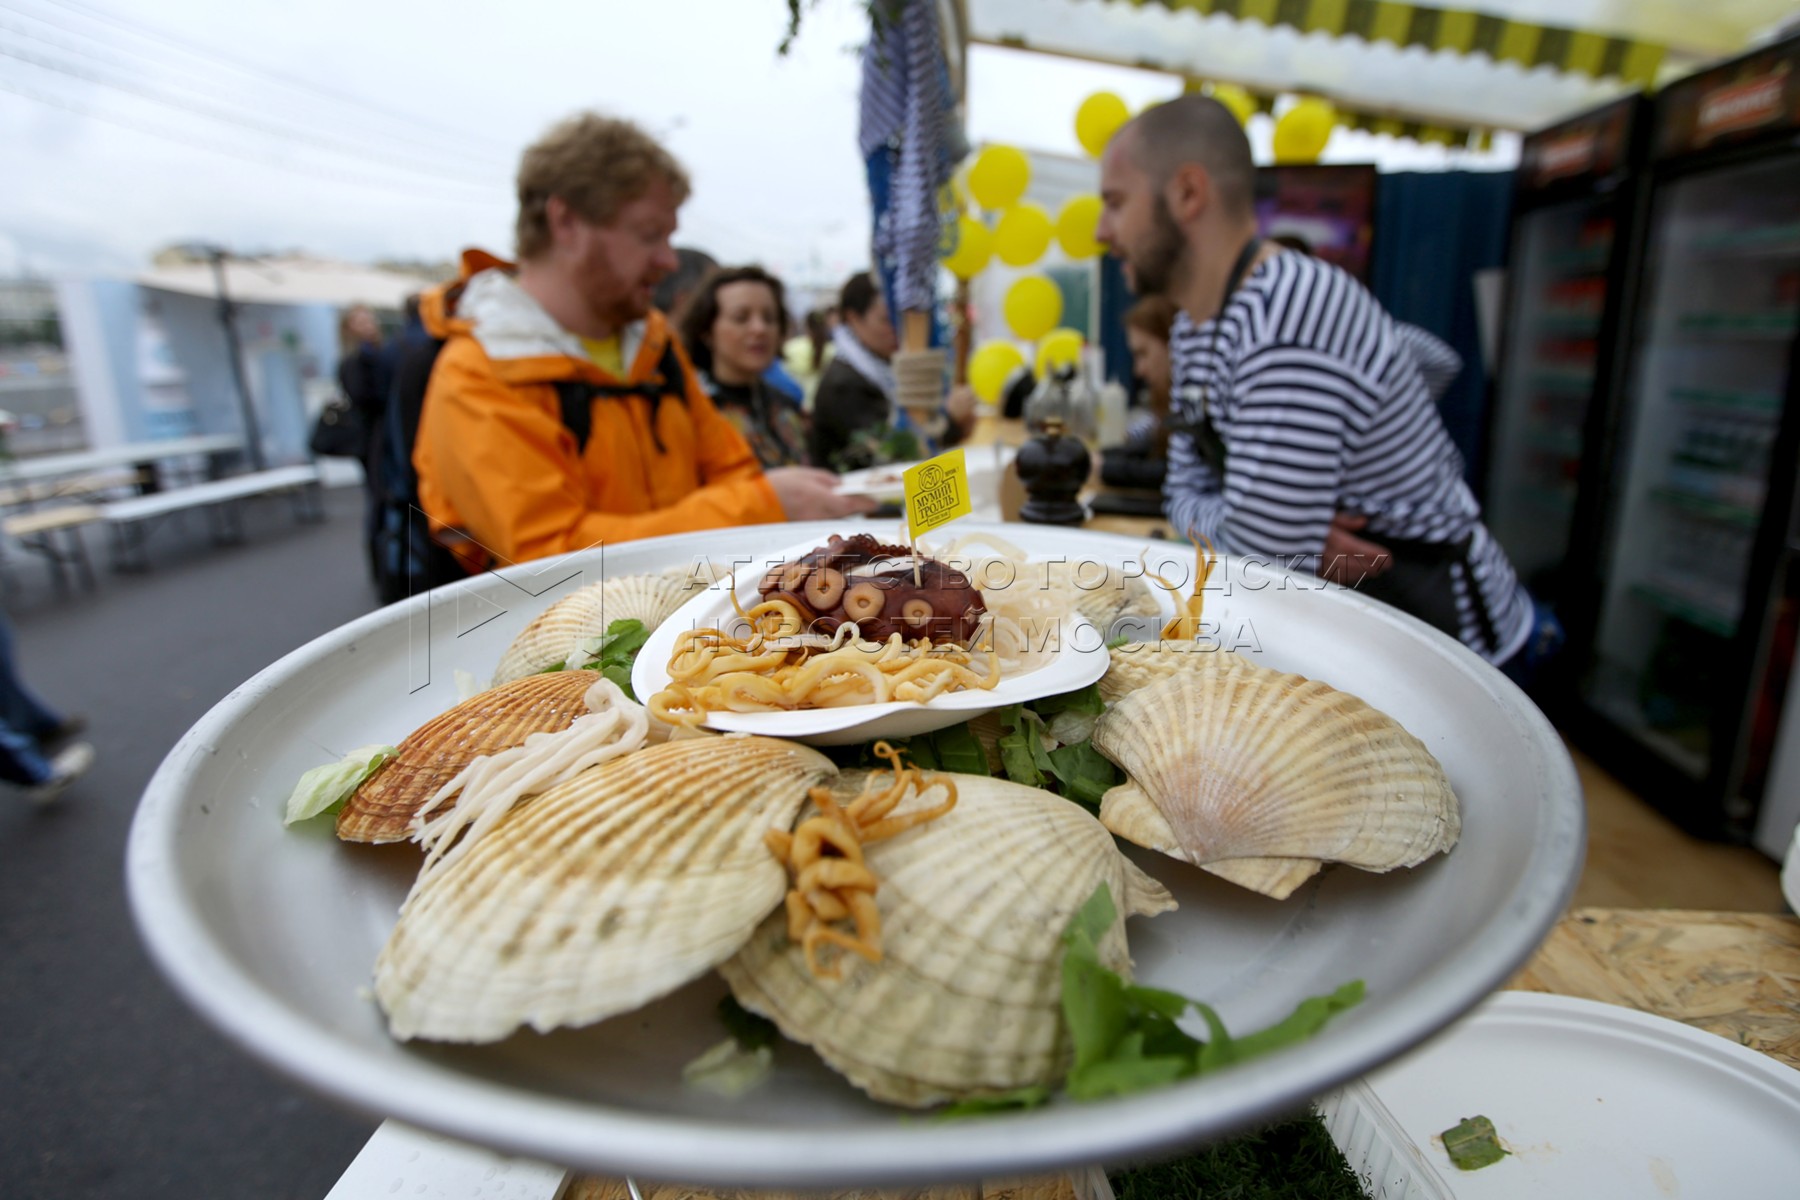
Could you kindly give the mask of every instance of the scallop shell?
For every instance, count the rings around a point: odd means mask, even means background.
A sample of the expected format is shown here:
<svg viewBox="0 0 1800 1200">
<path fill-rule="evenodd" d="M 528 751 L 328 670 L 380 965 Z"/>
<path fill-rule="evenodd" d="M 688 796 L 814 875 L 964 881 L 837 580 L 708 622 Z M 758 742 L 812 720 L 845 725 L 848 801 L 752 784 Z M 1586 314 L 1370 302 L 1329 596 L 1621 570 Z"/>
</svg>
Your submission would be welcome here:
<svg viewBox="0 0 1800 1200">
<path fill-rule="evenodd" d="M 1083 589 L 1083 598 L 1076 603 L 1076 610 L 1091 621 L 1100 631 L 1109 632 L 1112 621 L 1124 616 L 1155 616 L 1161 613 L 1157 601 L 1142 578 L 1109 565 L 1105 579 L 1098 588 Z"/>
<path fill-rule="evenodd" d="M 818 979 L 807 969 L 801 947 L 788 939 L 785 912 L 773 915 L 738 954 L 719 968 L 741 1004 L 774 1020 L 786 1036 L 811 1045 L 828 1064 L 876 1099 L 914 1107 L 1059 1081 L 1073 1053 L 1061 1015 L 1061 936 L 1069 920 L 1102 882 L 1108 884 L 1121 913 L 1149 915 L 1175 907 L 1169 892 L 1126 859 L 1106 830 L 1083 809 L 1040 790 L 991 778 L 954 775 L 959 801 L 947 815 L 865 849 L 866 860 L 881 882 L 875 896 L 882 920 L 882 962 L 843 955 L 840 979 Z M 1127 976 L 1129 960 L 1122 916 L 1099 946 L 1103 963 Z M 848 800 L 861 786 L 847 776 L 834 790 Z"/>
<path fill-rule="evenodd" d="M 1219 874 L 1284 895 L 1316 869 L 1309 860 L 1343 862 L 1376 872 L 1413 865 L 1454 845 L 1460 829 L 1457 803 L 1440 765 L 1421 742 L 1393 720 L 1356 697 L 1303 677 L 1252 666 L 1226 670 L 1182 670 L 1129 692 L 1112 705 L 1096 726 L 1093 745 L 1128 772 L 1128 787 L 1114 789 L 1103 802 L 1102 820 L 1120 836 L 1166 852 L 1172 844 L 1186 860 L 1203 866 L 1238 861 Z"/>
<path fill-rule="evenodd" d="M 1103 824 L 1116 834 L 1136 844 L 1190 862 L 1195 862 L 1180 844 L 1168 821 L 1138 785 L 1128 782 L 1110 789 L 1102 798 L 1100 817 Z M 1284 899 L 1323 867 L 1319 859 L 1271 858 L 1245 858 L 1196 863 L 1202 869 L 1235 884 L 1279 900 Z"/>
<path fill-rule="evenodd" d="M 526 626 L 513 640 L 494 671 L 495 684 L 535 674 L 563 664 L 587 640 L 604 634 L 609 625 L 616 620 L 635 619 L 652 631 L 678 609 L 693 594 L 710 584 L 711 569 L 703 566 L 694 570 L 678 569 L 658 574 L 625 575 L 585 586 L 553 603 Z"/>
<path fill-rule="evenodd" d="M 483 691 L 420 726 L 397 746 L 397 754 L 354 792 L 336 820 L 337 837 L 348 842 L 397 843 L 411 837 L 411 820 L 431 796 L 475 758 L 521 745 L 532 732 L 559 732 L 588 711 L 582 698 L 598 677 L 595 671 L 569 671 L 523 678 Z"/>
<path fill-rule="evenodd" d="M 665 743 L 603 764 L 515 809 L 443 874 L 426 882 L 408 902 L 376 966 L 375 991 L 396 1037 L 466 1042 L 494 1042 L 526 1024 L 540 1031 L 587 1024 L 636 1008 L 698 976 L 735 953 L 786 893 L 786 872 L 762 840 L 764 830 L 791 826 L 810 789 L 836 773 L 828 758 L 805 746 L 768 738 L 707 738 Z"/>
<path fill-rule="evenodd" d="M 1210 644 L 1188 640 L 1165 639 L 1127 644 L 1110 649 L 1111 664 L 1099 683 L 1100 696 L 1109 704 L 1132 691 L 1179 672 L 1194 670 L 1233 670 L 1256 667 L 1253 661 L 1234 652 L 1219 649 Z"/>
</svg>

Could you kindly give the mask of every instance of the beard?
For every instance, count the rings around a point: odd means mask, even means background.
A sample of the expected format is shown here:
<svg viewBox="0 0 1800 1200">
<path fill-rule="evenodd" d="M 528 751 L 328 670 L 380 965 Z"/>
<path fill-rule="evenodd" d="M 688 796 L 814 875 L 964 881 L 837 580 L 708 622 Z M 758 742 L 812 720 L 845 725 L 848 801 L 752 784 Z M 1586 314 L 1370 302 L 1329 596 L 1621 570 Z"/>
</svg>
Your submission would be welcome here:
<svg viewBox="0 0 1800 1200">
<path fill-rule="evenodd" d="M 1167 293 L 1185 264 L 1186 241 L 1164 198 L 1158 195 L 1152 210 L 1152 225 L 1144 244 L 1127 252 L 1125 264 L 1129 267 L 1135 294 L 1144 296 Z"/>
</svg>

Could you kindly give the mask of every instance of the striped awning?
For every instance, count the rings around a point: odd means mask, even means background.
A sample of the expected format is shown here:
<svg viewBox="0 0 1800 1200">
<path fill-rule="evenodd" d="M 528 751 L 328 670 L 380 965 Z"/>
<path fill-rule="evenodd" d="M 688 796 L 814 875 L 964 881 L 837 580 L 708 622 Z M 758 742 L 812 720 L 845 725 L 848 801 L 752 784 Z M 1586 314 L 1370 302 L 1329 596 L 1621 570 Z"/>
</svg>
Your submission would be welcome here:
<svg viewBox="0 0 1800 1200">
<path fill-rule="evenodd" d="M 1268 102 L 1280 94 L 1301 92 L 1327 97 L 1353 126 L 1435 141 L 1469 142 L 1494 129 L 1529 130 L 1741 50 L 1784 22 L 1800 17 L 1800 3 L 1790 0 L 1497 0 L 1456 7 L 1370 0 L 959 0 L 968 41 L 1169 72 L 1197 81 L 1231 82 Z"/>
</svg>

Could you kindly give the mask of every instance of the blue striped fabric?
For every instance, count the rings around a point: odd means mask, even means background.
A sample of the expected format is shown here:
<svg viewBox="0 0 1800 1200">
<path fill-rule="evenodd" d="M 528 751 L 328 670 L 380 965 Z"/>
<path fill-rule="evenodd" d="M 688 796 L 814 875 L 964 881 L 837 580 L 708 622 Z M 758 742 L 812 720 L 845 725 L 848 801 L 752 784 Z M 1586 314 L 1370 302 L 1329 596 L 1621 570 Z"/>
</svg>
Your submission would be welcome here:
<svg viewBox="0 0 1800 1200">
<path fill-rule="evenodd" d="M 1472 573 L 1488 603 L 1500 645 L 1488 645 L 1459 574 L 1456 582 L 1462 641 L 1491 661 L 1503 662 L 1521 646 L 1531 628 L 1532 605 L 1501 548 L 1488 533 L 1408 341 L 1372 296 L 1346 272 L 1308 256 L 1281 253 L 1254 269 L 1217 318 L 1198 326 L 1181 314 L 1170 335 L 1175 383 L 1173 405 L 1183 423 L 1197 422 L 1201 395 L 1227 450 L 1224 479 L 1201 459 L 1190 434 L 1177 432 L 1171 440 L 1164 509 L 1178 532 L 1207 535 L 1221 551 L 1262 556 L 1296 570 L 1317 573 L 1330 523 L 1339 510 L 1368 516 L 1366 535 L 1451 544 L 1472 535 Z"/>
<path fill-rule="evenodd" d="M 872 247 L 877 261 L 893 260 L 897 265 L 892 303 L 897 310 L 931 310 L 935 304 L 939 251 L 946 223 L 937 198 L 966 150 L 945 65 L 935 0 L 907 0 L 899 25 L 884 27 L 880 37 L 873 36 L 863 50 L 859 145 L 864 160 L 884 148 L 895 155 L 890 204 L 876 216 Z"/>
</svg>

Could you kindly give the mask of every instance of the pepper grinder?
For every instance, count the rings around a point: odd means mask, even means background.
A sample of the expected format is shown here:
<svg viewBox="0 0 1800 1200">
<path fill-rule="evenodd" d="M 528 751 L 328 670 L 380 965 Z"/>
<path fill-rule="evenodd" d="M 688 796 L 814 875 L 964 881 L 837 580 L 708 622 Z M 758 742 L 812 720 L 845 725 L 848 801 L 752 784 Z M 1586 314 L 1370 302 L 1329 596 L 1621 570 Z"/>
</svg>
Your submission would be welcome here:
<svg viewBox="0 0 1800 1200">
<path fill-rule="evenodd" d="M 1020 512 L 1021 519 L 1032 523 L 1076 525 L 1085 521 L 1087 513 L 1076 497 L 1089 478 L 1091 463 L 1089 451 L 1079 439 L 1065 435 L 1064 419 L 1054 414 L 1043 419 L 1043 433 L 1029 439 L 1020 449 L 1016 458 L 1016 469 L 1028 496 Z"/>
</svg>

